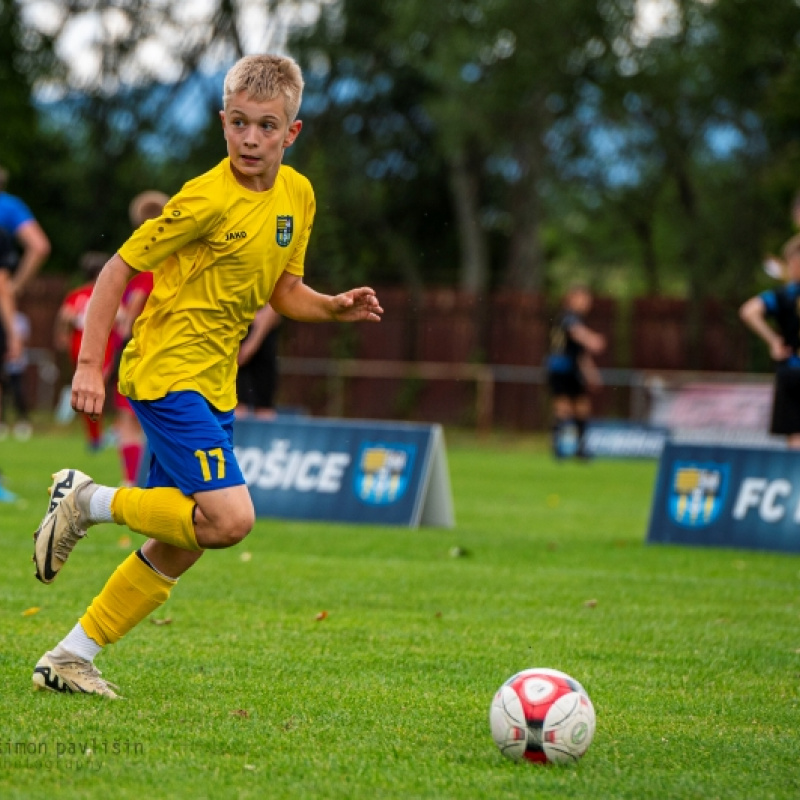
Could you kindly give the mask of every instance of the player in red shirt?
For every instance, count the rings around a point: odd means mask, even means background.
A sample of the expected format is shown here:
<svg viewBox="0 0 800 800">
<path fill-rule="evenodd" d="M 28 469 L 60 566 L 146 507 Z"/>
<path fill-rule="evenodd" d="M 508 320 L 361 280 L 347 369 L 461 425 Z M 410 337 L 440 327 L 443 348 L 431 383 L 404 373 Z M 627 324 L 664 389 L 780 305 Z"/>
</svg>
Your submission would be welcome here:
<svg viewBox="0 0 800 800">
<path fill-rule="evenodd" d="M 124 484 L 128 486 L 135 486 L 144 450 L 144 434 L 130 403 L 117 389 L 115 380 L 114 399 L 119 452 Z M 131 337 L 134 323 L 142 311 L 153 288 L 153 272 L 140 272 L 134 276 L 128 284 L 123 295 L 119 314 L 115 328 L 118 336 L 119 356 Z M 135 230 L 145 221 L 159 216 L 169 199 L 166 194 L 156 191 L 145 191 L 135 197 L 130 203 L 129 212 L 131 223 Z"/>
<path fill-rule="evenodd" d="M 91 251 L 81 257 L 80 266 L 88 281 L 68 294 L 62 303 L 57 315 L 55 328 L 56 348 L 67 353 L 73 366 L 76 365 L 82 341 L 86 311 L 99 272 L 109 258 L 108 254 Z M 86 424 L 90 450 L 96 451 L 100 449 L 102 442 L 102 421 L 100 417 L 93 419 L 86 415 L 82 415 Z M 103 366 L 103 373 L 107 380 L 110 375 L 114 361 L 115 352 L 118 346 L 118 337 L 112 333 L 106 348 Z"/>
</svg>

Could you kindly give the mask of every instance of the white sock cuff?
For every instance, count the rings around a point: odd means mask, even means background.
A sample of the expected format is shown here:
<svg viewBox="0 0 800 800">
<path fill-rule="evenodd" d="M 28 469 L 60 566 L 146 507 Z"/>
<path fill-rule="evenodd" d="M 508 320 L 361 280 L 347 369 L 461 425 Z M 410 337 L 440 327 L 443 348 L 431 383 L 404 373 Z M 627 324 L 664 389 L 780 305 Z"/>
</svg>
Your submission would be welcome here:
<svg viewBox="0 0 800 800">
<path fill-rule="evenodd" d="M 79 657 L 92 662 L 96 655 L 101 651 L 102 647 L 87 635 L 79 621 L 70 632 L 59 644 L 63 649 Z"/>
<path fill-rule="evenodd" d="M 89 509 L 89 518 L 94 523 L 112 522 L 114 521 L 111 511 L 111 504 L 114 496 L 118 490 L 116 487 L 110 487 L 99 485 L 90 498 Z"/>
</svg>

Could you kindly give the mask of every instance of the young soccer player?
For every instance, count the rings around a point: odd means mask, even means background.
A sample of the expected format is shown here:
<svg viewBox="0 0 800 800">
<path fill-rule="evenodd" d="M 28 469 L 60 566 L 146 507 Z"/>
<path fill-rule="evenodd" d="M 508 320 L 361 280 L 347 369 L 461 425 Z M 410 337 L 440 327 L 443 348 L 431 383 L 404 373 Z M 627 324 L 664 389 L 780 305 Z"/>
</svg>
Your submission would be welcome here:
<svg viewBox="0 0 800 800">
<path fill-rule="evenodd" d="M 547 361 L 548 383 L 551 391 L 554 417 L 552 445 L 554 454 L 557 458 L 563 456 L 560 444 L 561 435 L 567 425 L 574 424 L 577 430 L 577 457 L 586 457 L 585 442 L 585 433 L 591 410 L 590 392 L 601 385 L 601 378 L 592 357 L 601 354 L 605 348 L 605 338 L 600 334 L 588 328 L 583 320 L 592 307 L 592 295 L 586 286 L 576 284 L 569 289 L 563 301 L 563 309 L 551 328 L 550 339 L 550 349 Z"/>
<path fill-rule="evenodd" d="M 740 316 L 744 323 L 767 344 L 771 356 L 776 365 L 774 398 L 770 433 L 786 436 L 788 447 L 795 449 L 800 448 L 800 314 L 797 309 L 800 302 L 800 233 L 787 242 L 783 250 L 783 260 L 786 285 L 780 289 L 766 291 L 746 301 L 740 309 Z M 769 320 L 774 321 L 775 327 L 770 324 Z"/>
<path fill-rule="evenodd" d="M 210 171 L 186 184 L 157 217 L 141 226 L 103 268 L 89 307 L 82 347 L 72 385 L 72 404 L 76 411 L 98 416 L 104 401 L 102 365 L 105 344 L 127 281 L 138 271 L 153 271 L 155 284 L 120 364 L 120 390 L 129 398 L 147 436 L 151 457 L 147 489 L 102 487 L 74 468 L 55 473 L 49 508 L 35 536 L 36 577 L 47 584 L 55 579 L 74 547 L 91 525 L 112 522 L 144 535 L 148 541 L 120 565 L 70 633 L 37 663 L 32 677 L 36 688 L 118 697 L 115 687 L 104 680 L 92 662 L 103 646 L 117 641 L 166 600 L 177 581 L 207 550 L 234 546 L 248 534 L 254 523 L 254 507 L 232 449 L 237 350 L 257 310 L 270 302 L 278 313 L 302 321 L 380 321 L 382 310 L 373 289 L 362 287 L 333 296 L 317 293 L 303 282 L 304 257 L 316 209 L 309 181 L 281 162 L 285 149 L 293 144 L 303 125 L 297 117 L 304 80 L 295 61 L 279 56 L 249 56 L 238 61 L 225 77 L 221 120 L 229 156 Z"/>
</svg>

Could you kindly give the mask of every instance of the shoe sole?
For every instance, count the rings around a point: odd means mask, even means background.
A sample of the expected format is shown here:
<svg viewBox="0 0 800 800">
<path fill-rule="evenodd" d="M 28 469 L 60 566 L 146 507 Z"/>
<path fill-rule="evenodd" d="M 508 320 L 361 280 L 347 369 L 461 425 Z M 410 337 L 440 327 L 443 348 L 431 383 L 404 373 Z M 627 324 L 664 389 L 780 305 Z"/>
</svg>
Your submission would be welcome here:
<svg viewBox="0 0 800 800">
<path fill-rule="evenodd" d="M 34 554 L 32 560 L 36 568 L 35 577 L 41 582 L 47 584 L 52 583 L 60 572 L 61 566 L 54 570 L 51 566 L 57 516 L 61 503 L 91 478 L 78 470 L 72 469 L 64 469 L 52 475 L 53 482 L 48 489 L 50 500 L 48 511 L 37 530 L 33 533 L 34 545 Z M 44 559 L 43 568 L 40 569 L 40 565 L 37 559 L 37 547 L 39 538 L 48 526 L 48 544 Z"/>
</svg>

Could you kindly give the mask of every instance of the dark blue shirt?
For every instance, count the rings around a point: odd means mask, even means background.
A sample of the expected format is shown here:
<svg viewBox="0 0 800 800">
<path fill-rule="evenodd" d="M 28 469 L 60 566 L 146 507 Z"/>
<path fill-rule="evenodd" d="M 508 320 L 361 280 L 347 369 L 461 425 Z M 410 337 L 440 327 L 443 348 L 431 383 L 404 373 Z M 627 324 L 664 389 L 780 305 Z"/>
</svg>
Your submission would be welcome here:
<svg viewBox="0 0 800 800">
<path fill-rule="evenodd" d="M 0 192 L 0 269 L 5 268 L 13 272 L 17 265 L 19 258 L 15 242 L 15 236 L 19 228 L 25 223 L 35 218 L 25 203 L 18 198 L 5 192 Z"/>
</svg>

